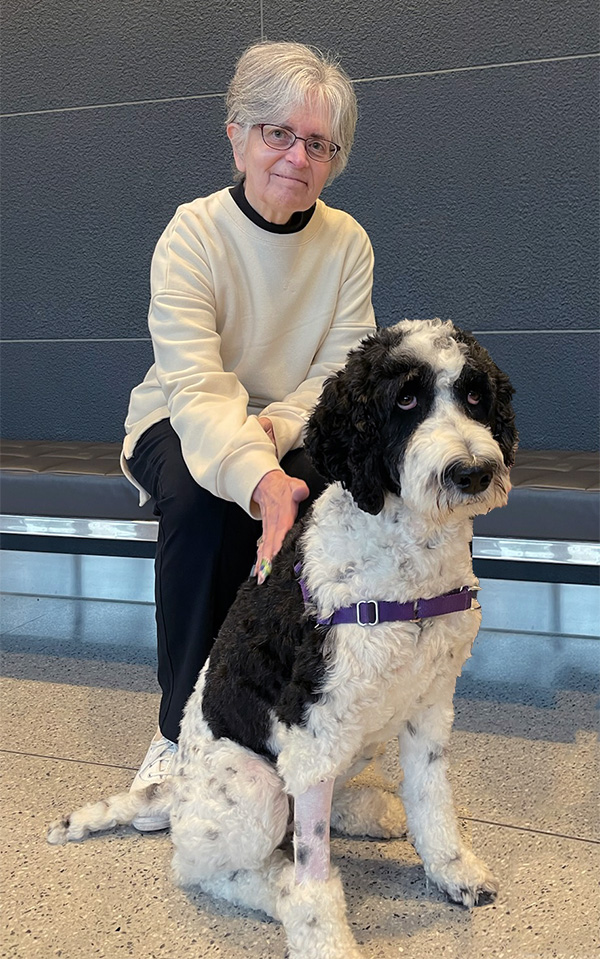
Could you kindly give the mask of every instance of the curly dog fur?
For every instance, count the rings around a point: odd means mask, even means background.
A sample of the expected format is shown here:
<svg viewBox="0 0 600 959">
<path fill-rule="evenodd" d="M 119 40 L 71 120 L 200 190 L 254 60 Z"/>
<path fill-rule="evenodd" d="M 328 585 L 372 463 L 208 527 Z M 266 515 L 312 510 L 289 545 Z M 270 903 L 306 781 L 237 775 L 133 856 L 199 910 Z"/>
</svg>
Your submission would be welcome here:
<svg viewBox="0 0 600 959">
<path fill-rule="evenodd" d="M 176 880 L 281 919 L 292 959 L 352 959 L 360 954 L 347 920 L 338 870 L 329 867 L 328 844 L 329 821 L 346 834 L 402 835 L 405 827 L 401 798 L 374 788 L 350 789 L 343 784 L 386 742 L 397 735 L 404 774 L 402 796 L 409 832 L 429 878 L 455 901 L 471 906 L 494 898 L 498 887 L 492 873 L 461 840 L 447 777 L 446 749 L 452 724 L 454 686 L 480 625 L 479 607 L 413 621 L 326 625 L 334 611 L 364 600 L 410 602 L 477 585 L 470 554 L 473 516 L 505 504 L 517 440 L 509 381 L 473 337 L 445 321 L 406 321 L 368 337 L 350 356 L 344 369 L 328 380 L 307 428 L 306 449 L 329 484 L 306 517 L 291 530 L 265 584 L 250 581 L 242 586 L 186 708 L 172 775 L 157 787 L 113 797 L 77 811 L 50 827 L 49 840 L 59 844 L 163 808 L 170 813 Z M 282 848 L 293 799 L 295 812 L 294 863 Z M 300 563 L 307 590 L 303 596 L 295 567 Z"/>
</svg>

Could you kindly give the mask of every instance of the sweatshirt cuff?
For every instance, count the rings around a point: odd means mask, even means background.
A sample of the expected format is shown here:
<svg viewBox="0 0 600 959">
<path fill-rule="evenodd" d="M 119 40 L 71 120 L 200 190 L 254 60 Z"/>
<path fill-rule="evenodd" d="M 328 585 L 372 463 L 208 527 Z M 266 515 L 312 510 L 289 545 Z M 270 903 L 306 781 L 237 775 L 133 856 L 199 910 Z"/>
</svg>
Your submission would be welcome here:
<svg viewBox="0 0 600 959">
<path fill-rule="evenodd" d="M 252 501 L 252 495 L 256 487 L 265 474 L 274 470 L 282 471 L 273 447 L 272 454 L 256 449 L 240 449 L 231 453 L 221 465 L 217 478 L 217 495 L 224 499 L 238 503 L 253 519 L 260 520 L 261 516 L 259 505 Z"/>
<path fill-rule="evenodd" d="M 291 450 L 301 446 L 303 442 L 304 431 L 307 422 L 307 418 L 299 414 L 278 412 L 279 413 L 270 413 L 268 410 L 261 414 L 269 417 L 271 421 L 276 439 L 277 449 L 277 454 L 280 461 Z"/>
</svg>

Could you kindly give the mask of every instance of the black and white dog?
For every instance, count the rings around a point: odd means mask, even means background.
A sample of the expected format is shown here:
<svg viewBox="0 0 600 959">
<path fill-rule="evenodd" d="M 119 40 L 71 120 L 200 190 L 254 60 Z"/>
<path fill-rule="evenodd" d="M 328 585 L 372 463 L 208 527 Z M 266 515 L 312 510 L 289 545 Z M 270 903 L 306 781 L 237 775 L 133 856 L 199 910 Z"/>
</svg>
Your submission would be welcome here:
<svg viewBox="0 0 600 959">
<path fill-rule="evenodd" d="M 470 551 L 473 517 L 505 504 L 517 441 L 509 381 L 472 336 L 443 321 L 406 321 L 370 336 L 350 355 L 344 369 L 328 380 L 307 428 L 306 449 L 330 484 L 305 518 L 290 531 L 269 578 L 259 587 L 254 579 L 242 586 L 186 708 L 178 751 L 170 778 L 159 785 L 87 806 L 50 827 L 49 842 L 60 843 L 163 809 L 170 811 L 176 880 L 277 917 L 284 923 L 291 959 L 355 959 L 360 953 L 348 925 L 339 874 L 329 863 L 329 824 L 349 835 L 398 836 L 406 830 L 400 798 L 376 788 L 345 786 L 385 742 L 398 735 L 403 772 L 402 796 L 409 832 L 430 879 L 454 900 L 470 906 L 496 897 L 497 880 L 461 839 L 446 774 L 446 749 L 452 724 L 454 687 L 481 623 Z M 294 863 L 282 848 L 291 807 L 294 813 Z"/>
</svg>

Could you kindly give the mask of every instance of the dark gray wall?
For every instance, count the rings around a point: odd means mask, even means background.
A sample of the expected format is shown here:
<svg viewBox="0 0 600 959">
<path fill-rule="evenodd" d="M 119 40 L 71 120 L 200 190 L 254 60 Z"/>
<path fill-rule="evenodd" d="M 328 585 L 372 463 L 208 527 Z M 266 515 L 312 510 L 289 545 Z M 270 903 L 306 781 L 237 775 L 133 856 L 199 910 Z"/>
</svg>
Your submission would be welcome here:
<svg viewBox="0 0 600 959">
<path fill-rule="evenodd" d="M 347 173 L 325 192 L 324 199 L 351 212 L 371 234 L 376 256 L 375 305 L 380 323 L 438 315 L 474 330 L 515 383 L 523 447 L 595 448 L 598 386 L 598 7 L 592 0 L 334 0 L 245 0 L 102 0 L 7 0 L 3 21 L 2 332 L 3 435 L 9 438 L 120 439 L 129 392 L 153 361 L 146 326 L 149 264 L 154 244 L 178 204 L 226 185 L 230 179 L 229 148 L 223 132 L 223 93 L 238 55 L 248 43 L 259 38 L 300 40 L 335 50 L 356 83 L 361 115 L 355 149 Z"/>
</svg>

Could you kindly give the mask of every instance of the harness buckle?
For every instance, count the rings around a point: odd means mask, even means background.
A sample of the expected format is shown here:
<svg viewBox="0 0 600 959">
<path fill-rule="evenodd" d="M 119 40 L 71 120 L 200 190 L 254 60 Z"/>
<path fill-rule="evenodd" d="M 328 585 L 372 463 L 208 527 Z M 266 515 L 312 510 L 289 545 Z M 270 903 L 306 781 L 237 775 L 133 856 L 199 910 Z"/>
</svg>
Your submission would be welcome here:
<svg viewBox="0 0 600 959">
<path fill-rule="evenodd" d="M 474 611 L 481 610 L 481 605 L 477 599 L 477 594 L 482 588 L 478 586 L 469 587 L 469 593 L 471 600 L 471 605 L 470 609 Z"/>
<path fill-rule="evenodd" d="M 379 622 L 379 605 L 377 601 L 359 601 L 356 605 L 356 621 L 359 626 L 364 627 L 377 625 Z M 361 617 L 361 606 L 372 606 L 374 609 L 374 618 L 363 621 Z"/>
<path fill-rule="evenodd" d="M 422 617 L 419 614 L 419 601 L 418 599 L 413 602 L 413 618 L 409 621 L 412 623 L 418 623 L 422 621 Z"/>
</svg>

